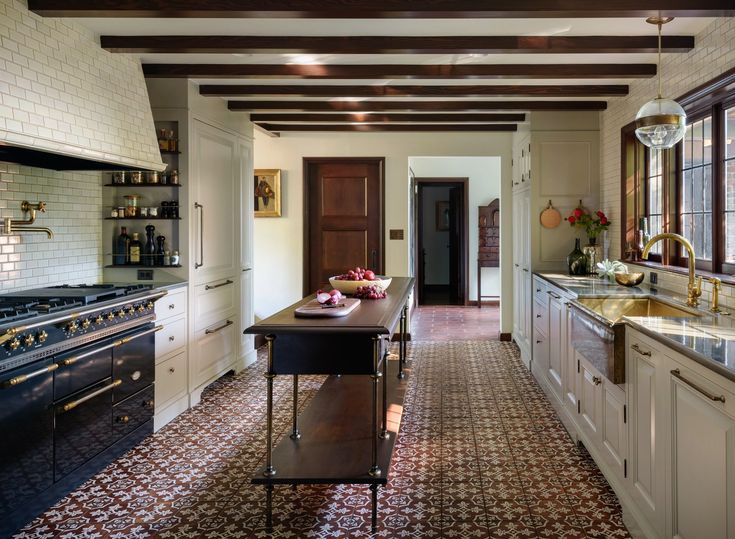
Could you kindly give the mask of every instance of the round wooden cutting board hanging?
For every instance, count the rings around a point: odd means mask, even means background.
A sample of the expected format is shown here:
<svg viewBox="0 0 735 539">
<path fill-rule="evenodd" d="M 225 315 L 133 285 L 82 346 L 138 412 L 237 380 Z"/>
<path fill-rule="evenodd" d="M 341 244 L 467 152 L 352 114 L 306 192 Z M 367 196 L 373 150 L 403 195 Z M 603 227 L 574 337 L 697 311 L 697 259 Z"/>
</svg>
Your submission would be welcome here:
<svg viewBox="0 0 735 539">
<path fill-rule="evenodd" d="M 562 222 L 562 217 L 560 213 L 557 209 L 553 207 L 551 200 L 549 200 L 548 206 L 541 212 L 540 217 L 540 221 L 542 226 L 546 228 L 556 228 Z"/>
</svg>

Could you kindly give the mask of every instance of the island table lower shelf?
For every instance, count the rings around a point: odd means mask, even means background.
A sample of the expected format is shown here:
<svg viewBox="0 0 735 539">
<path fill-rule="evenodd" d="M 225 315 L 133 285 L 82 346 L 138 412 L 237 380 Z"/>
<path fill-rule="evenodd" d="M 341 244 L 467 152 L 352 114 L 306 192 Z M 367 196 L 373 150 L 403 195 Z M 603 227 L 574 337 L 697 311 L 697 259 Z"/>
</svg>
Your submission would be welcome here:
<svg viewBox="0 0 735 539">
<path fill-rule="evenodd" d="M 370 486 L 372 493 L 372 531 L 376 530 L 377 510 L 377 488 L 386 484 L 394 446 L 400 426 L 404 398 L 410 369 L 402 369 L 403 379 L 398 377 L 400 360 L 388 360 L 383 363 L 386 387 L 387 421 L 387 436 L 378 441 L 378 464 L 382 474 L 372 477 L 369 472 L 372 464 L 371 446 L 372 430 L 370 426 L 372 390 L 369 378 L 359 375 L 329 376 L 317 393 L 298 417 L 300 438 L 295 439 L 286 434 L 273 450 L 272 464 L 276 471 L 275 475 L 265 476 L 266 467 L 258 469 L 251 483 L 267 486 L 267 527 L 272 527 L 272 490 L 274 485 L 333 484 L 364 484 Z"/>
</svg>

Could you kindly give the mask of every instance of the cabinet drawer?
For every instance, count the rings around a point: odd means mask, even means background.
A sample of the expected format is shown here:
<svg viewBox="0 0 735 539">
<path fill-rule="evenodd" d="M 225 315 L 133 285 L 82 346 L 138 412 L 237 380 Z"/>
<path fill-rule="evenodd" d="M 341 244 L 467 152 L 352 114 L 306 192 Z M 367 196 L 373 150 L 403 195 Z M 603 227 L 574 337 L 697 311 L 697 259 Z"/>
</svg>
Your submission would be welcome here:
<svg viewBox="0 0 735 539">
<path fill-rule="evenodd" d="M 187 293 L 187 288 L 183 287 L 175 290 L 155 302 L 155 309 L 156 319 L 159 321 L 163 321 L 169 318 L 173 318 L 186 313 Z"/>
<path fill-rule="evenodd" d="M 533 324 L 534 330 L 539 332 L 545 336 L 548 335 L 548 308 L 547 304 L 539 302 L 538 300 L 534 300 L 533 309 Z"/>
<path fill-rule="evenodd" d="M 732 382 L 687 358 L 681 358 L 685 361 L 671 361 L 670 366 L 671 383 L 679 384 L 687 388 L 700 397 L 708 404 L 735 418 L 735 389 Z"/>
<path fill-rule="evenodd" d="M 193 345 L 190 350 L 190 366 L 191 370 L 190 375 L 192 386 L 196 387 L 229 368 L 235 359 L 236 349 L 235 331 L 237 326 L 235 317 L 218 321 L 208 327 L 196 332 Z"/>
<path fill-rule="evenodd" d="M 221 280 L 197 286 L 195 290 L 194 306 L 195 328 L 197 331 L 208 327 L 214 325 L 225 317 L 230 312 L 236 311 L 238 302 L 237 291 L 237 287 L 233 279 L 223 279 Z"/>
<path fill-rule="evenodd" d="M 533 281 L 533 294 L 534 300 L 545 306 L 547 305 L 548 301 L 548 288 L 545 282 L 536 277 L 535 277 Z"/>
<path fill-rule="evenodd" d="M 162 323 L 164 328 L 155 334 L 156 359 L 162 358 L 174 351 L 186 345 L 186 318 L 183 317 L 178 319 Z"/>
<path fill-rule="evenodd" d="M 186 352 L 182 351 L 181 353 L 170 358 L 156 366 L 155 385 L 155 402 L 156 412 L 158 412 L 166 407 L 173 400 L 187 393 L 187 371 Z"/>
</svg>

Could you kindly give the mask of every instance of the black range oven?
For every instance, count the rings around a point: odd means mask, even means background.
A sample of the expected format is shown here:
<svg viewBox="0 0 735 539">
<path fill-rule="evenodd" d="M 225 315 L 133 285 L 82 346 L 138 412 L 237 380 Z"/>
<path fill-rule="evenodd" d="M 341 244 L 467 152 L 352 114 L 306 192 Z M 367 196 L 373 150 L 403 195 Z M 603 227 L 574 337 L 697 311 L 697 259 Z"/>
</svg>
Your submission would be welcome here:
<svg viewBox="0 0 735 539">
<path fill-rule="evenodd" d="M 68 301 L 71 295 L 80 291 L 80 287 L 64 287 L 65 296 L 60 309 L 48 314 L 49 298 L 39 298 L 39 313 L 0 326 L 0 429 L 4 434 L 0 438 L 0 537 L 12 532 L 151 432 L 154 406 L 155 332 L 162 328 L 154 325 L 154 302 L 166 293 L 139 287 L 105 287 L 83 287 L 85 291 L 101 288 L 104 295 Z M 23 296 L 23 309 L 28 309 L 27 296 Z M 0 317 L 5 297 L 0 295 Z M 17 301 L 17 293 L 10 302 Z"/>
</svg>

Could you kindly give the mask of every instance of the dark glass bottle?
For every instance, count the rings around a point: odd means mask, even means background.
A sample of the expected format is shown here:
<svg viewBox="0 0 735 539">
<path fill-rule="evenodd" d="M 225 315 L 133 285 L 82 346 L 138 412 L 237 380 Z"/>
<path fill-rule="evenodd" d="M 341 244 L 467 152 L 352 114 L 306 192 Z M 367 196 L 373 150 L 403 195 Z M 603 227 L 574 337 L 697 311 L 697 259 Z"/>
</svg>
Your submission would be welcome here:
<svg viewBox="0 0 735 539">
<path fill-rule="evenodd" d="M 143 257 L 142 262 L 144 266 L 155 266 L 156 260 L 156 247 L 154 239 L 155 229 L 154 225 L 148 225 L 145 227 L 147 238 L 146 243 L 143 250 Z"/>
<path fill-rule="evenodd" d="M 155 260 L 155 266 L 164 266 L 165 242 L 165 236 L 159 235 L 156 239 L 157 246 Z"/>
<path fill-rule="evenodd" d="M 117 238 L 116 237 L 113 246 L 113 265 L 124 265 L 128 263 L 129 258 L 129 254 L 128 250 L 130 241 L 130 237 L 128 236 L 126 227 L 122 226 L 120 234 Z"/>
<path fill-rule="evenodd" d="M 178 201 L 172 201 L 169 204 L 170 219 L 179 219 L 179 210 Z"/>
<path fill-rule="evenodd" d="M 587 261 L 587 257 L 581 249 L 580 242 L 580 238 L 575 238 L 575 249 L 567 256 L 567 262 L 570 275 L 586 275 L 588 272 Z"/>
<path fill-rule="evenodd" d="M 129 253 L 128 259 L 128 263 L 131 264 L 137 265 L 141 263 L 142 251 L 142 245 L 139 239 L 139 235 L 136 231 L 132 234 L 132 238 L 129 243 L 128 253 Z"/>
</svg>

